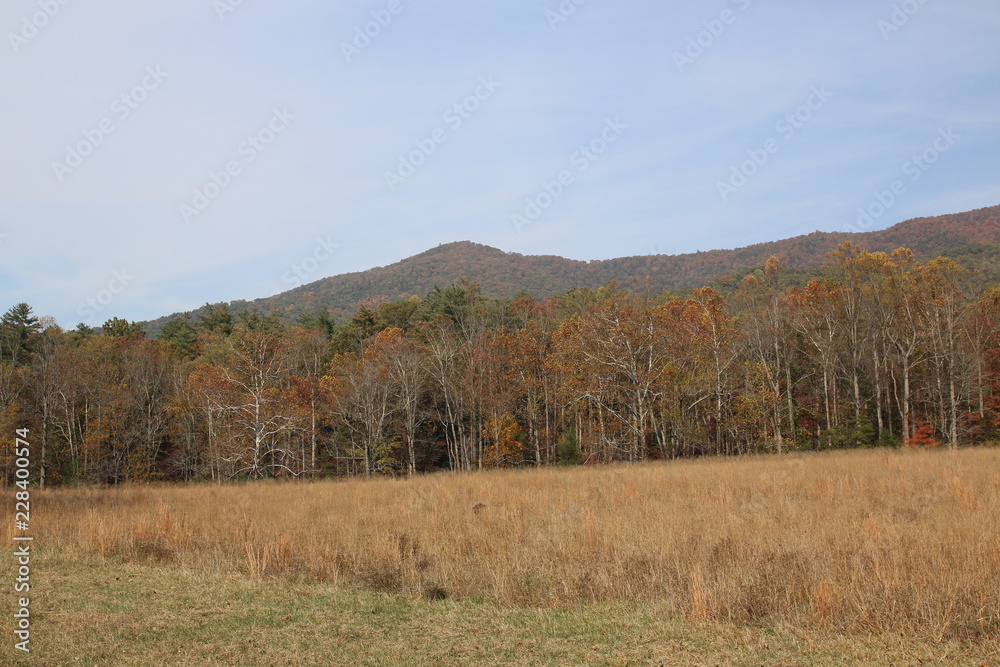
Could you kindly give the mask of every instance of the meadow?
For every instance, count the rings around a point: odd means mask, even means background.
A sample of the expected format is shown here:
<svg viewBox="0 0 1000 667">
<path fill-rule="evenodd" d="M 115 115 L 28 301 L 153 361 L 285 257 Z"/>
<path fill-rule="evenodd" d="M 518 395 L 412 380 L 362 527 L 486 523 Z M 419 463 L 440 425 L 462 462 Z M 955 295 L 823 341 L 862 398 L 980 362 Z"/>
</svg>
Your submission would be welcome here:
<svg viewBox="0 0 1000 667">
<path fill-rule="evenodd" d="M 374 606 L 396 610 L 396 620 L 384 639 L 406 649 L 424 645 L 417 627 L 426 624 L 431 647 L 436 632 L 451 626 L 459 644 L 503 645 L 475 662 L 494 664 L 645 664 L 656 657 L 639 651 L 694 640 L 697 659 L 662 664 L 824 664 L 822 657 L 869 663 L 879 657 L 986 665 L 997 659 L 1000 642 L 1000 449 L 982 448 L 957 451 L 876 450 L 421 476 L 415 478 L 242 484 L 52 489 L 32 494 L 39 575 L 47 599 L 36 619 L 42 650 L 45 625 L 63 627 L 64 646 L 51 637 L 53 655 L 71 655 L 89 642 L 87 630 L 108 614 L 160 628 L 149 641 L 164 642 L 171 633 L 190 638 L 218 619 L 212 641 L 244 641 L 251 628 L 305 624 L 319 640 L 288 661 L 309 662 L 315 651 L 343 649 L 354 637 L 378 645 L 379 614 L 357 611 Z M 603 651 L 588 657 L 570 652 L 551 662 L 520 650 L 546 629 L 583 639 L 578 649 Z M 361 614 L 344 640 L 344 620 L 321 633 L 303 614 L 322 598 L 325 608 Z M 250 664 L 218 648 L 204 664 Z M 121 638 L 121 651 L 138 641 L 137 665 L 144 656 L 141 631 Z M 190 643 L 178 642 L 175 663 L 196 662 Z M 85 603 L 96 593 L 73 594 L 97 581 L 106 605 Z M 355 664 L 406 664 L 404 659 L 380 662 L 362 650 Z M 171 606 L 208 615 L 160 616 Z M 441 654 L 425 664 L 468 664 Z M 3 492 L 4 512 L 13 511 L 12 492 Z M 253 608 L 264 616 L 239 622 Z M 806 661 L 807 645 L 820 652 Z"/>
</svg>

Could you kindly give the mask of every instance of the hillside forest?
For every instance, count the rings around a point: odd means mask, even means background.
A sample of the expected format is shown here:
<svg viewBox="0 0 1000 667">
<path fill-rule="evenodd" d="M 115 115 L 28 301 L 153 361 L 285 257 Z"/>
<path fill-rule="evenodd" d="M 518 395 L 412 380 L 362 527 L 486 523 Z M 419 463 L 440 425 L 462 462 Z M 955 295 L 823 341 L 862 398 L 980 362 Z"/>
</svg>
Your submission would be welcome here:
<svg viewBox="0 0 1000 667">
<path fill-rule="evenodd" d="M 522 255 L 467 241 L 444 244 L 390 265 L 320 278 L 318 262 L 296 264 L 281 282 L 295 286 L 277 294 L 249 301 L 235 299 L 227 304 L 234 317 L 246 309 L 279 314 L 285 323 L 295 323 L 302 314 L 314 314 L 324 306 L 338 322 L 350 318 L 361 303 L 372 308 L 383 302 L 405 300 L 460 281 L 463 277 L 474 276 L 483 296 L 511 299 L 524 292 L 544 300 L 583 286 L 597 289 L 613 281 L 624 288 L 640 292 L 685 294 L 704 285 L 726 292 L 739 284 L 745 274 L 764 265 L 770 256 L 780 256 L 785 282 L 798 282 L 821 277 L 826 254 L 848 240 L 870 251 L 890 253 L 901 246 L 912 250 L 916 259 L 925 262 L 939 256 L 949 257 L 965 268 L 979 272 L 984 280 L 1000 281 L 1000 205 L 965 212 L 913 219 L 882 230 L 863 232 L 820 232 L 728 250 L 719 249 L 672 255 L 648 248 L 656 253 L 602 260 L 580 261 L 552 255 Z M 147 333 L 157 335 L 166 323 L 186 316 L 195 321 L 206 314 L 204 307 L 194 311 L 165 315 L 146 324 Z M 317 247 L 329 263 L 322 268 L 329 269 L 339 264 L 340 256 L 328 248 L 332 241 L 320 239 Z"/>
<path fill-rule="evenodd" d="M 0 422 L 4 433 L 31 427 L 33 477 L 42 485 L 420 473 L 424 472 L 880 446 L 965 446 L 990 442 L 995 438 L 1000 394 L 1000 288 L 945 257 L 919 262 L 911 251 L 869 252 L 848 242 L 827 255 L 821 277 L 799 285 L 789 282 L 777 256 L 724 293 L 706 287 L 683 294 L 637 293 L 610 283 L 598 289 L 578 288 L 541 301 L 523 294 L 509 299 L 489 299 L 469 280 L 432 290 L 427 296 L 363 307 L 339 324 L 322 308 L 289 325 L 275 314 L 246 310 L 234 316 L 225 305 L 207 306 L 196 320 L 182 318 L 165 324 L 155 339 L 145 338 L 142 326 L 113 317 L 98 332 L 83 325 L 68 332 L 22 303 L 10 308 L 0 322 Z M 13 438 L 4 438 L 3 471 L 11 483 Z"/>
</svg>

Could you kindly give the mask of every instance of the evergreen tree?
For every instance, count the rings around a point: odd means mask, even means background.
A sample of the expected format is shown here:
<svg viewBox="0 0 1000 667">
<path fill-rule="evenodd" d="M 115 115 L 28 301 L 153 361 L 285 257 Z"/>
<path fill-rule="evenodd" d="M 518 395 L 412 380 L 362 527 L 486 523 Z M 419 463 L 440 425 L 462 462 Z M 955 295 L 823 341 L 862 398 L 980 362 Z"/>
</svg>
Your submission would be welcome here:
<svg viewBox="0 0 1000 667">
<path fill-rule="evenodd" d="M 227 336 L 231 334 L 234 326 L 233 319 L 230 313 L 228 305 L 224 303 L 214 305 L 206 303 L 204 307 L 205 312 L 199 319 L 198 327 L 212 333 L 217 333 Z"/>
<path fill-rule="evenodd" d="M 192 326 L 185 315 L 182 319 L 167 322 L 163 327 L 158 337 L 160 340 L 164 340 L 170 342 L 178 353 L 193 358 L 195 355 L 195 346 L 198 337 L 196 328 Z"/>
<path fill-rule="evenodd" d="M 27 303 L 21 302 L 9 309 L 0 319 L 0 356 L 16 365 L 32 348 L 34 341 L 40 330 L 39 319 L 33 315 L 32 309 Z"/>
<path fill-rule="evenodd" d="M 103 335 L 112 338 L 137 337 L 141 338 L 144 337 L 144 330 L 141 324 L 114 317 L 105 322 L 101 328 Z"/>
</svg>

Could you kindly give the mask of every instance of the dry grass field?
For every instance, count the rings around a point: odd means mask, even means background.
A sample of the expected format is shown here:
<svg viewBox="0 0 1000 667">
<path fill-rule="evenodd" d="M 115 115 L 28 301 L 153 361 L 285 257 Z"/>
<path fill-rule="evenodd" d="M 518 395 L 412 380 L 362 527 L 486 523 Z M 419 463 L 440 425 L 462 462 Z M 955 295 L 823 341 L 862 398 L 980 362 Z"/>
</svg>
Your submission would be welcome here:
<svg viewBox="0 0 1000 667">
<path fill-rule="evenodd" d="M 902 638 L 918 647 L 942 647 L 939 658 L 958 646 L 973 647 L 974 660 L 951 664 L 986 664 L 997 655 L 1000 627 L 1000 448 L 953 452 L 884 450 L 461 475 L 443 474 L 412 479 L 49 490 L 33 493 L 33 531 L 44 556 L 39 577 L 65 577 L 64 590 L 91 583 L 95 571 L 129 573 L 112 581 L 165 577 L 175 582 L 149 585 L 184 590 L 177 578 L 232 586 L 288 591 L 323 590 L 325 595 L 378 599 L 409 608 L 419 619 L 444 609 L 489 610 L 491 620 L 522 614 L 589 616 L 597 609 L 616 609 L 624 626 L 642 629 L 643 614 L 690 629 L 692 636 L 730 636 L 748 629 L 755 633 L 817 637 Z M 123 594 L 112 606 L 154 600 L 120 584 Z M 67 623 L 54 608 L 37 623 Z M 786 657 L 775 663 L 748 657 L 746 664 L 799 664 Z M 13 510 L 11 492 L 3 493 L 4 512 Z M 200 601 L 210 609 L 231 609 L 209 599 Z M 71 607 L 73 595 L 52 592 Z M 738 664 L 707 661 L 662 664 Z M 275 593 L 277 608 L 290 601 Z"/>
</svg>

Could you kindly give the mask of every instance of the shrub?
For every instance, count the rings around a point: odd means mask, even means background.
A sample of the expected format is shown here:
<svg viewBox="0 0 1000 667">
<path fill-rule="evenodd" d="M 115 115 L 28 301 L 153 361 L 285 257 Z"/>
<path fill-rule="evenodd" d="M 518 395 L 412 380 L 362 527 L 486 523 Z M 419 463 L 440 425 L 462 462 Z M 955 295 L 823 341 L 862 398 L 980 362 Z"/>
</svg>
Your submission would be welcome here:
<svg viewBox="0 0 1000 667">
<path fill-rule="evenodd" d="M 570 427 L 562 436 L 557 444 L 557 464 L 565 466 L 578 465 L 584 460 L 580 449 L 578 440 L 574 429 Z"/>
</svg>

